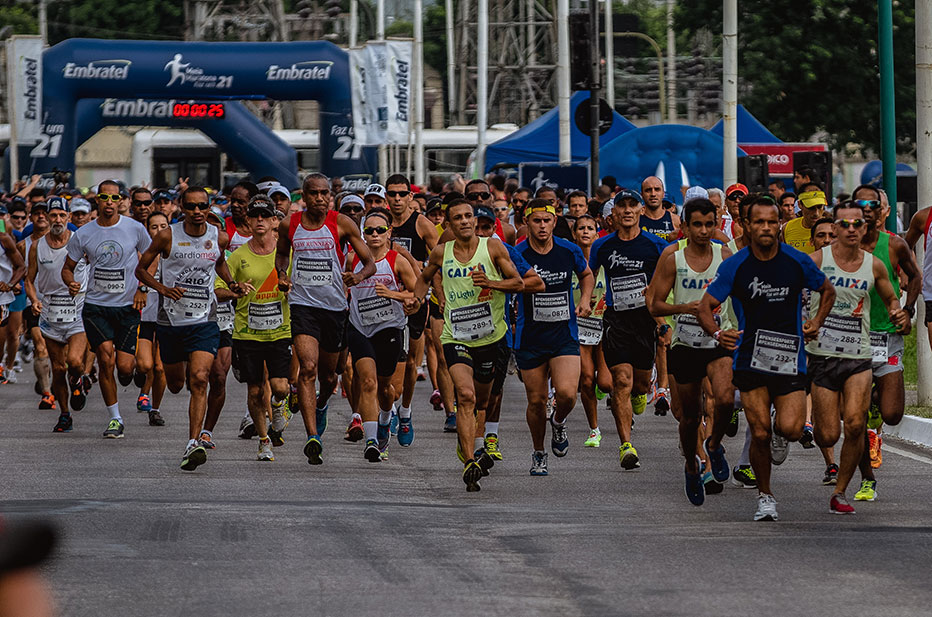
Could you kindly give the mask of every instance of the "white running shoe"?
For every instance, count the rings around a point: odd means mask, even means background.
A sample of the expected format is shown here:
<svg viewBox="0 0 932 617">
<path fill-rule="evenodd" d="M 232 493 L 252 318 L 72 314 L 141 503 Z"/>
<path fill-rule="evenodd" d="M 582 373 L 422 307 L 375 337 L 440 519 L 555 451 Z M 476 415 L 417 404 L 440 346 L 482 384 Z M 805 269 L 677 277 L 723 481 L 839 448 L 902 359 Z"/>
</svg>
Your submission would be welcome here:
<svg viewBox="0 0 932 617">
<path fill-rule="evenodd" d="M 759 493 L 758 502 L 758 509 L 754 516 L 754 521 L 778 521 L 778 515 L 776 507 L 777 503 L 775 499 L 772 495 L 768 494 Z"/>
<path fill-rule="evenodd" d="M 278 405 L 272 405 L 272 430 L 281 433 L 287 425 L 290 418 L 286 418 L 287 402 L 287 398 L 279 403 Z"/>
<path fill-rule="evenodd" d="M 17 383 L 18 379 L 15 370 L 11 369 L 5 369 L 3 372 L 3 378 L 6 383 L 13 384 Z"/>
<path fill-rule="evenodd" d="M 258 461 L 275 461 L 270 438 L 264 440 L 260 439 L 259 444 L 257 458 Z"/>
</svg>

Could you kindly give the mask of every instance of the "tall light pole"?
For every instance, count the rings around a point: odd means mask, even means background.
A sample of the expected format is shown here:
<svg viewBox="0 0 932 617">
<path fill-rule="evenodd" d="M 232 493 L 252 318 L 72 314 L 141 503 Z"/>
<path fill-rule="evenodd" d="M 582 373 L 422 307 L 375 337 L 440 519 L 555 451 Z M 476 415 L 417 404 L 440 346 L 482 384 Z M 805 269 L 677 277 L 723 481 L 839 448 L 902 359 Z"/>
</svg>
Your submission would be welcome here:
<svg viewBox="0 0 932 617">
<path fill-rule="evenodd" d="M 675 39 L 673 26 L 674 4 L 674 0 L 667 0 L 667 99 L 668 123 L 677 123 L 676 96 L 676 59 Z"/>
<path fill-rule="evenodd" d="M 485 177 L 485 152 L 487 144 L 486 132 L 487 128 L 488 96 L 488 31 L 489 27 L 488 0 L 478 0 L 477 39 L 477 129 L 478 133 L 477 146 L 477 155 L 476 160 L 478 177 Z"/>
<path fill-rule="evenodd" d="M 415 90 L 414 127 L 415 138 L 414 161 L 415 183 L 423 188 L 425 181 L 423 135 L 424 118 L 423 39 L 423 0 L 414 0 L 414 73 L 413 78 Z"/>
<path fill-rule="evenodd" d="M 737 0 L 724 0 L 723 33 L 723 151 L 723 184 L 726 188 L 737 181 L 737 20 Z"/>
<path fill-rule="evenodd" d="M 878 0 L 878 27 L 881 103 L 881 152 L 883 172 L 883 187 L 887 194 L 891 210 L 887 220 L 887 229 L 897 233 L 896 150 L 894 72 L 892 8 L 892 0 Z M 920 168 L 920 175 L 930 170 Z"/>
<path fill-rule="evenodd" d="M 569 30 L 569 0 L 557 0 L 557 26 L 558 42 L 557 65 L 558 94 L 559 144 L 559 161 L 561 165 L 568 165 L 571 161 L 570 120 L 570 101 Z"/>
<path fill-rule="evenodd" d="M 610 108 L 614 109 L 615 100 L 614 83 L 614 57 L 613 40 L 614 36 L 613 27 L 613 21 L 612 0 L 604 0 L 605 18 L 605 37 L 604 41 L 605 69 L 605 97 Z"/>
<path fill-rule="evenodd" d="M 601 76 L 598 29 L 598 20 L 599 14 L 597 1 L 590 0 L 589 13 L 590 32 L 592 37 L 590 48 L 590 124 L 589 128 L 590 144 L 590 187 L 597 187 L 600 182 L 599 146 L 600 110 L 600 80 Z"/>
</svg>

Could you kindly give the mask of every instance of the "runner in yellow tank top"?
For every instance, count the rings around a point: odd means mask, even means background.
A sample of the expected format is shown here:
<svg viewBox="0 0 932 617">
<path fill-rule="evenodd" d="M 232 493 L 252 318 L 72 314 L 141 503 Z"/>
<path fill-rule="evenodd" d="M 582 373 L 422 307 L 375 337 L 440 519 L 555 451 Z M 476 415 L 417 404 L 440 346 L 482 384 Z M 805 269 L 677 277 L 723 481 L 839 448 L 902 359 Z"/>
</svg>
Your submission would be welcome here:
<svg viewBox="0 0 932 617">
<path fill-rule="evenodd" d="M 803 192 L 800 193 L 798 202 L 802 208 L 802 216 L 788 221 L 783 229 L 783 238 L 784 242 L 805 253 L 812 254 L 815 250 L 811 242 L 811 228 L 824 214 L 824 208 L 827 204 L 825 195 L 816 184 L 808 184 L 803 187 Z"/>
</svg>

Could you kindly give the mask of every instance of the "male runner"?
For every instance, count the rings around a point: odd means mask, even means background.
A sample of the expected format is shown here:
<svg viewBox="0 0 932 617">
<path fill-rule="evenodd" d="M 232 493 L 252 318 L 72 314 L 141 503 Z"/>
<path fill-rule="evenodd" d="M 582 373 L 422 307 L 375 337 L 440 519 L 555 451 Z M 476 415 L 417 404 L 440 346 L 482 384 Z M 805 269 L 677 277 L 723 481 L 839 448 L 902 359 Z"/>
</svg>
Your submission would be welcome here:
<svg viewBox="0 0 932 617">
<path fill-rule="evenodd" d="M 824 216 L 824 210 L 827 203 L 826 197 L 818 185 L 808 184 L 804 187 L 804 192 L 799 194 L 798 202 L 802 209 L 802 216 L 789 220 L 783 227 L 783 241 L 793 247 L 805 253 L 810 254 L 815 250 L 811 242 L 811 229 L 815 222 Z"/>
<path fill-rule="evenodd" d="M 639 222 L 641 229 L 668 241 L 672 241 L 676 237 L 681 225 L 680 219 L 678 215 L 667 210 L 663 207 L 664 188 L 663 183 L 658 177 L 650 176 L 641 181 L 641 193 L 644 203 L 644 207 Z"/>
</svg>

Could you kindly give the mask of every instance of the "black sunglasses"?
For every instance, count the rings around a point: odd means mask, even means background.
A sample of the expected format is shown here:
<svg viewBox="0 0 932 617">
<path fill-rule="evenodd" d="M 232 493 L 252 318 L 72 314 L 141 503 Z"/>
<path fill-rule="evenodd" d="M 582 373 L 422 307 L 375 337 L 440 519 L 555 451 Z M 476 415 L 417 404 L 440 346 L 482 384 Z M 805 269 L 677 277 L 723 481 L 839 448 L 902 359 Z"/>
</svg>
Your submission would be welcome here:
<svg viewBox="0 0 932 617">
<path fill-rule="evenodd" d="M 485 200 L 491 198 L 491 193 L 487 192 L 471 192 L 466 195 L 467 200 Z"/>
<path fill-rule="evenodd" d="M 739 191 L 735 191 L 733 192 L 727 196 L 727 200 L 728 199 L 732 201 L 737 201 L 744 197 L 746 195 L 745 194 Z"/>
<path fill-rule="evenodd" d="M 363 211 L 363 207 L 356 205 L 347 205 L 349 206 L 344 206 L 340 208 L 340 212 L 349 212 L 354 214 L 359 213 Z"/>
<path fill-rule="evenodd" d="M 392 197 L 405 197 L 409 195 L 411 191 L 404 190 L 402 191 L 386 191 L 387 196 Z"/>
<path fill-rule="evenodd" d="M 865 221 L 862 219 L 839 219 L 835 221 L 835 222 L 844 229 L 848 229 L 849 227 L 853 227 L 856 229 L 858 229 L 864 225 Z"/>
<path fill-rule="evenodd" d="M 138 206 L 140 205 L 147 206 L 151 205 L 153 202 L 152 198 L 148 200 L 134 200 L 132 201 L 133 205 Z"/>
<path fill-rule="evenodd" d="M 363 231 L 365 235 L 371 235 L 378 234 L 380 235 L 385 233 L 390 229 L 386 224 L 381 226 L 373 227 L 364 227 Z"/>
<path fill-rule="evenodd" d="M 183 202 L 183 208 L 186 210 L 192 211 L 196 209 L 203 211 L 208 210 L 210 206 L 209 202 Z"/>
</svg>

